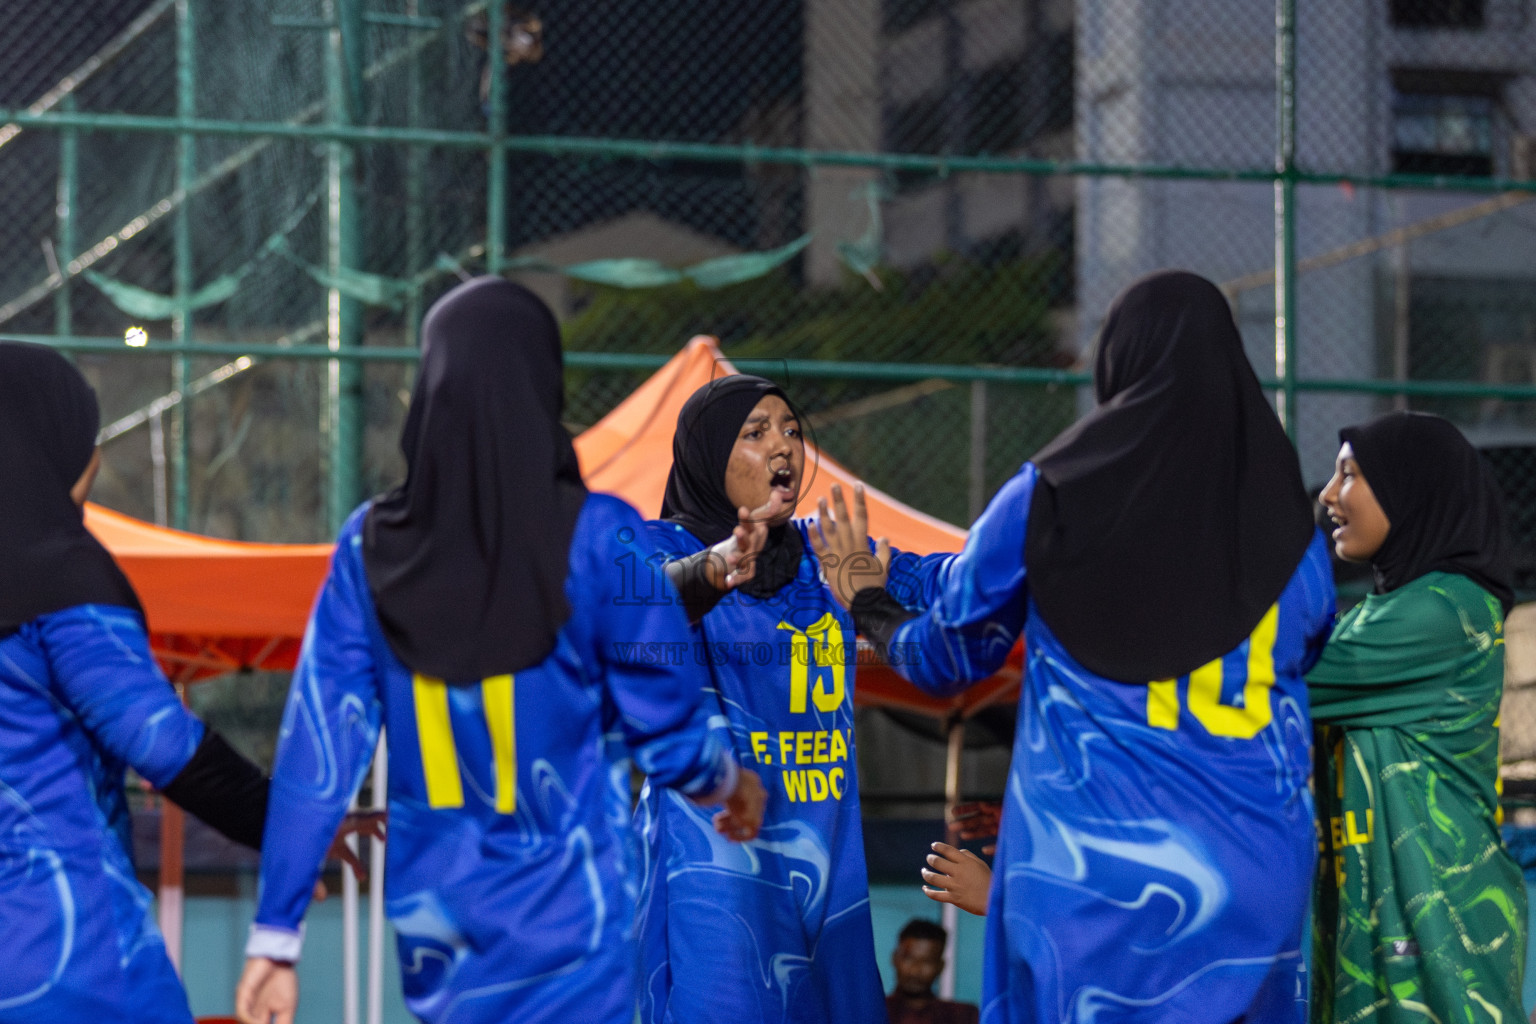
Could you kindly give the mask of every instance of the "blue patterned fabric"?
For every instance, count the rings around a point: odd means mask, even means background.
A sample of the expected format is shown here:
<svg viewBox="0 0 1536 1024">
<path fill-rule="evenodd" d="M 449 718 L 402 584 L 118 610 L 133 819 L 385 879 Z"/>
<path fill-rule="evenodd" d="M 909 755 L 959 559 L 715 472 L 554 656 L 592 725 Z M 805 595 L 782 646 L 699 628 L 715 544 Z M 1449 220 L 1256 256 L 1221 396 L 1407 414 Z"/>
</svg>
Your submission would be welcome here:
<svg viewBox="0 0 1536 1024">
<path fill-rule="evenodd" d="M 364 575 L 360 541 L 365 508 L 355 512 L 340 534 L 331 570 L 312 616 L 282 725 L 262 860 L 257 929 L 298 930 L 325 851 L 371 760 L 382 721 L 389 738 L 389 831 L 385 882 L 386 911 L 396 931 L 407 1007 L 423 1021 L 631 1024 L 636 1007 L 633 845 L 630 829 L 630 757 L 656 780 L 694 795 L 712 794 L 736 771 L 728 750 L 710 733 L 699 699 L 703 670 L 629 656 L 630 644 L 687 638 L 688 625 L 679 607 L 629 601 L 625 565 L 654 556 L 638 514 L 617 498 L 592 494 L 583 507 L 571 545 L 566 593 L 573 611 L 549 657 L 533 669 L 460 687 L 416 676 L 394 656 L 380 630 Z"/>
<path fill-rule="evenodd" d="M 0 642 L 0 929 L 5 936 L 7 964 L 0 972 L 0 1022 L 121 1021 L 186 1024 L 192 1020 L 185 995 L 151 913 L 151 894 L 136 880 L 124 783 L 128 765 L 157 787 L 169 783 L 188 762 L 203 737 L 204 727 L 182 704 L 154 662 L 139 614 L 120 607 L 81 605 L 37 618 Z"/>
<path fill-rule="evenodd" d="M 1523 874 L 1527 881 L 1536 881 L 1536 829 L 1510 825 L 1503 825 L 1501 832 L 1506 848 L 1521 868 Z"/>
<path fill-rule="evenodd" d="M 1334 595 L 1325 542 L 1319 532 L 1277 603 L 1246 642 L 1219 660 L 1179 679 L 1131 685 L 1088 673 L 1063 647 L 1029 601 L 1023 551 L 1036 470 L 1028 464 L 999 492 L 972 530 L 963 551 L 921 583 L 927 610 L 897 630 L 896 643 L 915 646 L 920 656 L 904 660 L 900 671 L 931 693 L 952 693 L 998 669 L 1022 630 L 1027 664 L 989 908 L 982 1019 L 988 1024 L 1172 1021 L 1305 1021 L 1307 992 L 1302 942 L 1317 844 L 1309 789 L 1311 726 L 1303 675 L 1316 659 L 1333 623 Z M 1147 597 L 1176 602 L 1177 593 Z"/>
<path fill-rule="evenodd" d="M 761 836 L 736 847 L 715 836 L 705 813 L 673 795 L 648 787 L 637 812 L 649 857 L 642 915 L 643 1020 L 650 1024 L 787 1024 L 885 1022 L 884 998 L 875 958 L 859 802 L 853 727 L 855 635 L 851 620 L 822 583 L 803 520 L 795 520 L 806 547 L 796 578 L 768 600 L 732 592 L 704 616 L 684 657 L 711 666 L 707 699 L 717 712 L 715 724 L 742 762 L 760 774 L 769 795 Z M 675 523 L 648 524 L 658 548 L 668 560 L 702 551 L 703 543 Z M 903 556 L 916 572 L 918 560 Z"/>
</svg>

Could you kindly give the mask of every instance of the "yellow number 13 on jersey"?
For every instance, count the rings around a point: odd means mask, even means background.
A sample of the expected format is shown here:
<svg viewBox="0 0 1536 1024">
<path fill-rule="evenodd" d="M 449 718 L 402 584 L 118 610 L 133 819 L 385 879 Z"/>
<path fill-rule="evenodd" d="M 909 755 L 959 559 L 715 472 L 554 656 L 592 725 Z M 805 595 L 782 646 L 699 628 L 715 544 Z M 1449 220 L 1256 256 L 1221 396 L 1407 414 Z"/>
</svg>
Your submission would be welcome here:
<svg viewBox="0 0 1536 1024">
<path fill-rule="evenodd" d="M 464 806 L 463 789 L 449 708 L 446 684 L 441 680 L 417 674 L 412 677 L 418 739 L 429 804 L 432 808 L 458 808 Z M 516 812 L 516 741 L 514 721 L 514 679 L 510 674 L 486 678 L 481 683 L 482 701 L 493 754 L 495 777 L 495 808 L 500 813 L 508 814 Z"/>
<path fill-rule="evenodd" d="M 1189 676 L 1188 699 L 1190 712 L 1211 735 L 1250 740 L 1271 723 L 1272 717 L 1270 693 L 1275 681 L 1273 650 L 1277 632 L 1278 604 L 1272 605 L 1249 638 L 1246 681 L 1240 707 L 1221 703 L 1223 683 L 1223 662 L 1220 658 L 1196 669 Z M 1164 679 L 1148 683 L 1147 712 L 1149 726 L 1171 730 L 1177 729 L 1179 720 L 1178 679 Z"/>
</svg>

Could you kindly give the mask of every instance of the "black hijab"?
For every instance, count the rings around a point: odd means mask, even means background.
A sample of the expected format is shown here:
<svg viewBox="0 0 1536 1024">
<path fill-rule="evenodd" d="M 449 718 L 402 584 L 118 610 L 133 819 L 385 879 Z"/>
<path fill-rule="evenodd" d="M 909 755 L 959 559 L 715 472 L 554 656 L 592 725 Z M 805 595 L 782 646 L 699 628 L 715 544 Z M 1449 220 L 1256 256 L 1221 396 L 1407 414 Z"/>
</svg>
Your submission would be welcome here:
<svg viewBox="0 0 1536 1024">
<path fill-rule="evenodd" d="M 433 306 L 424 320 L 421 366 L 400 442 L 408 467 L 405 483 L 374 501 L 365 522 L 363 550 L 368 580 L 383 631 L 396 655 L 413 671 L 463 685 L 539 664 L 551 651 L 571 611 L 564 593 L 570 543 L 586 494 L 571 441 L 560 421 L 563 405 L 563 366 L 559 331 L 552 313 L 531 291 L 499 277 L 480 277 L 456 287 Z"/>
<path fill-rule="evenodd" d="M 712 380 L 691 395 L 680 412 L 673 440 L 673 463 L 668 476 L 660 518 L 681 525 L 706 545 L 713 545 L 729 537 L 738 523 L 738 513 L 725 492 L 725 478 L 730 455 L 742 426 L 752 409 L 766 396 L 775 395 L 794 408 L 784 391 L 764 377 L 736 374 Z M 760 598 L 771 596 L 796 577 L 803 552 L 803 542 L 798 530 L 788 523 L 770 528 L 753 577 L 738 588 L 748 595 Z"/>
<path fill-rule="evenodd" d="M 1467 576 L 1499 599 L 1506 613 L 1514 606 L 1509 540 L 1502 495 L 1481 457 L 1455 426 L 1440 417 L 1423 413 L 1397 412 L 1339 431 L 1340 443 L 1349 443 L 1366 481 L 1391 524 L 1387 538 L 1373 560 L 1376 593 L 1387 593 L 1427 573 L 1439 571 Z"/>
<path fill-rule="evenodd" d="M 1132 284 L 1112 305 L 1101 335 L 1095 363 L 1096 408 L 1033 458 L 1040 475 L 1032 500 L 1026 545 L 1029 587 L 1043 617 L 1070 653 L 1089 670 L 1111 679 L 1132 682 L 1178 677 L 1229 652 L 1247 637 L 1285 588 L 1313 536 L 1314 524 L 1295 455 L 1247 360 L 1228 304 L 1214 284 L 1189 272 L 1162 272 Z"/>
<path fill-rule="evenodd" d="M 95 448 L 100 415 L 94 393 L 76 368 L 55 350 L 36 345 L 0 340 L 0 520 L 0 637 L 7 636 L 34 618 L 81 604 L 115 605 L 143 613 L 135 592 L 109 553 L 84 526 L 82 509 L 73 502 L 69 492 L 88 465 Z"/>
</svg>

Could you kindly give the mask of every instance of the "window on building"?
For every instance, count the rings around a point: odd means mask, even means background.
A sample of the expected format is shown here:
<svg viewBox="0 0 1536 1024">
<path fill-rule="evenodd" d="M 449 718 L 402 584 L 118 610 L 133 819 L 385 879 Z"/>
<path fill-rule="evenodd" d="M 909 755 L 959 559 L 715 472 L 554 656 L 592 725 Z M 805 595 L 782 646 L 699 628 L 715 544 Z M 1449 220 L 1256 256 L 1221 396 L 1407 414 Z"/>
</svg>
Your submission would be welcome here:
<svg viewBox="0 0 1536 1024">
<path fill-rule="evenodd" d="M 1447 28 L 1478 29 L 1484 26 L 1484 0 L 1390 0 L 1390 12 L 1391 22 L 1396 28 Z"/>
<path fill-rule="evenodd" d="M 1409 285 L 1408 326 L 1410 378 L 1434 380 L 1480 380 L 1488 383 L 1515 384 L 1536 383 L 1536 293 L 1529 280 L 1452 276 L 1414 275 Z M 1391 323 L 1394 307 L 1383 302 L 1383 323 Z M 1536 408 L 1521 402 L 1520 409 L 1536 416 Z M 1474 401 L 1456 399 L 1446 401 L 1476 406 Z"/>
<path fill-rule="evenodd" d="M 933 93 L 906 104 L 885 108 L 883 125 L 884 147 L 889 151 L 903 153 L 934 154 L 943 152 L 951 134 L 947 125 L 946 112 L 946 97 L 941 93 Z"/>
<path fill-rule="evenodd" d="M 984 69 L 976 75 L 970 90 L 971 108 L 966 127 L 965 151 L 974 154 L 997 154 L 1009 152 L 1019 145 L 1023 133 L 1025 113 L 1024 78 L 1021 61 L 1010 61 Z"/>
<path fill-rule="evenodd" d="M 1394 93 L 1392 155 L 1395 172 L 1491 177 L 1493 170 L 1495 97 L 1487 92 L 1461 91 L 1432 91 L 1399 87 Z"/>
<path fill-rule="evenodd" d="M 1042 134 L 1069 129 L 1073 125 L 1075 80 L 1075 50 L 1073 33 L 1070 29 L 1044 36 L 1035 43 L 1025 61 L 1030 71 L 1027 90 L 1033 101 L 1029 104 L 1024 133 L 1027 140 Z"/>
<path fill-rule="evenodd" d="M 970 110 L 966 144 L 968 153 L 1004 153 L 1032 143 L 1043 136 L 1072 128 L 1074 89 L 1074 41 L 1070 30 L 1041 36 L 1021 58 L 994 65 L 978 73 L 970 89 Z"/>
<path fill-rule="evenodd" d="M 886 33 L 891 34 L 902 32 L 928 17 L 938 14 L 943 7 L 938 0 L 882 0 L 882 27 Z"/>
</svg>

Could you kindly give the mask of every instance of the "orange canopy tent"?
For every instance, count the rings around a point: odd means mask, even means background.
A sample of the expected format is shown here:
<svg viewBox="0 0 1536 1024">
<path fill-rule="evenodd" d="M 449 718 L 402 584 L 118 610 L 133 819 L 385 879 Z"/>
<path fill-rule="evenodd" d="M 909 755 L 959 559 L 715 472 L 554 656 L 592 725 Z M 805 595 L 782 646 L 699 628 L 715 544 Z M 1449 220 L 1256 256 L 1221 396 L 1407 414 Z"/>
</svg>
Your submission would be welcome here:
<svg viewBox="0 0 1536 1024">
<path fill-rule="evenodd" d="M 575 439 L 587 486 L 623 497 L 648 518 L 658 517 L 670 465 L 675 422 L 688 396 L 712 379 L 737 372 L 710 337 L 698 336 L 606 416 Z M 954 697 L 942 700 L 925 695 L 874 658 L 872 650 L 861 650 L 856 699 L 860 705 L 899 707 L 947 718 L 956 712 L 965 718 L 984 707 L 1016 698 L 1023 652 L 1017 645 L 1003 671 Z M 870 535 L 887 537 L 894 548 L 919 554 L 958 551 L 965 541 L 965 531 L 919 511 L 875 489 L 866 487 Z M 808 445 L 806 478 L 799 507 L 801 516 L 813 512 L 819 499 L 830 498 L 832 485 L 841 484 L 850 501 L 857 477 L 825 454 Z"/>
<path fill-rule="evenodd" d="M 150 626 L 152 647 L 172 680 L 186 682 L 241 669 L 290 669 L 294 664 L 314 597 L 327 571 L 331 546 L 257 544 L 219 540 L 154 526 L 94 505 L 86 506 L 86 524 L 116 558 L 140 595 Z M 710 379 L 735 372 L 712 338 L 697 337 L 606 416 L 576 439 L 576 449 L 588 487 L 621 496 L 648 517 L 658 516 L 668 470 L 675 422 L 685 399 Z M 1016 694 L 1021 653 L 1017 648 L 1000 674 L 946 701 L 927 697 L 873 658 L 871 651 L 862 651 L 857 697 L 860 704 L 894 706 L 946 717 L 958 712 L 962 717 Z M 918 511 L 874 489 L 867 489 L 871 536 L 886 536 L 897 549 L 922 554 L 960 549 L 964 531 Z M 850 496 L 855 477 L 829 457 L 811 449 L 800 511 L 804 515 L 839 482 Z"/>
<path fill-rule="evenodd" d="M 288 545 L 247 543 L 215 539 L 156 526 L 89 503 L 85 513 L 86 526 L 111 552 L 138 592 L 149 622 L 151 646 L 168 676 L 175 682 L 188 682 L 241 669 L 292 669 L 313 601 L 327 572 L 332 544 Z"/>
</svg>

